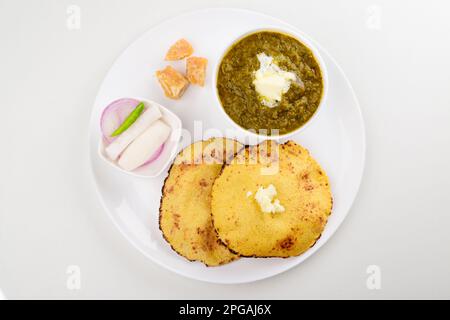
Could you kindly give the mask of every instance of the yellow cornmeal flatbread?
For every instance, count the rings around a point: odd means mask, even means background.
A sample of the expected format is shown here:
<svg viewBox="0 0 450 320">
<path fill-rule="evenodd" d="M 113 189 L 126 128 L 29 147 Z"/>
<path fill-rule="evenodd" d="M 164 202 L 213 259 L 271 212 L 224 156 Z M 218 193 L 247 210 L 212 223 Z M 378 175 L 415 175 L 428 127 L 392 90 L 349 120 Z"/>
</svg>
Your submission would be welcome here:
<svg viewBox="0 0 450 320">
<path fill-rule="evenodd" d="M 184 149 L 176 158 L 163 187 L 163 194 L 160 207 L 160 228 L 164 237 L 174 250 L 181 255 L 191 261 L 200 261 L 209 266 L 215 266 L 228 263 L 238 258 L 236 254 L 232 253 L 218 238 L 213 226 L 211 216 L 211 189 L 214 181 L 221 171 L 223 164 L 233 157 L 243 146 L 237 141 L 221 138 L 214 138 L 209 140 L 197 142 Z"/>
<path fill-rule="evenodd" d="M 212 201 L 211 206 L 214 226 L 219 238 L 234 252 L 243 256 L 264 257 L 285 257 L 296 256 L 304 252 L 313 246 L 322 233 L 332 209 L 332 196 L 327 176 L 316 161 L 311 157 L 308 151 L 294 142 L 289 141 L 282 145 L 266 141 L 257 146 L 245 148 L 227 165 L 223 169 L 219 177 L 215 180 L 212 190 Z M 277 189 L 277 197 L 286 211 L 275 213 L 264 213 L 254 196 L 259 187 L 267 188 L 271 184 Z"/>
</svg>

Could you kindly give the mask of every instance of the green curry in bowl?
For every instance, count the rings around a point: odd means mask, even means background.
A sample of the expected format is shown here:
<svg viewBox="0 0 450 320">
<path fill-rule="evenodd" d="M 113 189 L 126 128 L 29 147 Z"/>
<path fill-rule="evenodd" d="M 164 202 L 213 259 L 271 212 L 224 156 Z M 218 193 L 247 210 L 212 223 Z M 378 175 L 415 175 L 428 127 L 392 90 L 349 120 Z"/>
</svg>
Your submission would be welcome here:
<svg viewBox="0 0 450 320">
<path fill-rule="evenodd" d="M 324 88 L 324 81 L 321 68 L 313 52 L 304 44 L 292 36 L 280 32 L 270 31 L 261 31 L 247 35 L 236 42 L 225 54 L 218 67 L 216 83 L 218 96 L 224 110 L 233 121 L 244 129 L 258 131 L 267 129 L 267 134 L 283 135 L 298 129 L 308 122 L 316 112 L 323 98 Z"/>
</svg>

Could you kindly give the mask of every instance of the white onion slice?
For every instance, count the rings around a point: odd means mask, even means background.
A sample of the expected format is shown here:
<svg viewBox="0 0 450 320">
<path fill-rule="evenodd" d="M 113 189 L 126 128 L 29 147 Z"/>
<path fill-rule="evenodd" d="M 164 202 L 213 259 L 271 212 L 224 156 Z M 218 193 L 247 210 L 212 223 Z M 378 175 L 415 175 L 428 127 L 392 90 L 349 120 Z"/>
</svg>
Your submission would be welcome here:
<svg viewBox="0 0 450 320">
<path fill-rule="evenodd" d="M 158 120 L 153 123 L 127 147 L 118 160 L 118 165 L 125 170 L 131 171 L 145 164 L 155 153 L 168 138 L 172 129 L 161 120 Z"/>
<path fill-rule="evenodd" d="M 105 148 L 105 152 L 112 161 L 115 161 L 124 150 L 156 121 L 162 117 L 161 112 L 157 106 L 151 106 L 141 114 L 137 120 L 125 131 L 121 134 Z M 159 147 L 162 143 L 157 146 Z M 149 155 L 150 157 L 153 153 Z"/>
</svg>

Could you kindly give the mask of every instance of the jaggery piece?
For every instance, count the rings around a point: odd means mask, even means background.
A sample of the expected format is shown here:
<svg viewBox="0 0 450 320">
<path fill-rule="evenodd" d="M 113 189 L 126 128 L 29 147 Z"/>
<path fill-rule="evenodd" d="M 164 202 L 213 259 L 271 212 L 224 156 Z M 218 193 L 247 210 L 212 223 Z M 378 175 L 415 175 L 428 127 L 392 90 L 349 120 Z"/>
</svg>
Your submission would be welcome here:
<svg viewBox="0 0 450 320">
<path fill-rule="evenodd" d="M 187 79 L 188 79 L 190 83 L 202 86 L 204 86 L 206 73 L 206 69 L 208 61 L 206 58 L 198 57 L 189 57 L 186 62 L 186 69 Z"/>
<path fill-rule="evenodd" d="M 183 94 L 189 85 L 189 81 L 179 72 L 172 67 L 168 66 L 162 70 L 158 70 L 156 73 L 158 80 L 163 89 L 165 94 L 168 98 L 175 99 L 179 99 Z"/>
<path fill-rule="evenodd" d="M 190 43 L 186 40 L 185 39 L 181 39 L 177 41 L 169 48 L 169 49 L 167 53 L 166 52 L 165 60 L 170 61 L 180 60 L 185 58 L 189 56 L 193 53 L 193 48 Z"/>
</svg>

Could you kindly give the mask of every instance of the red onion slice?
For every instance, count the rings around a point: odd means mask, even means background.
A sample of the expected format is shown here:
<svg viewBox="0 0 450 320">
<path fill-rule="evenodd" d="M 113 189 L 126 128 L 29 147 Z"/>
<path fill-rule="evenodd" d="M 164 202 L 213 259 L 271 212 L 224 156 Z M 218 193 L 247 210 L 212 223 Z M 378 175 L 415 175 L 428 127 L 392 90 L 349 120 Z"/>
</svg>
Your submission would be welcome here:
<svg viewBox="0 0 450 320">
<path fill-rule="evenodd" d="M 154 152 L 154 153 L 145 163 L 140 166 L 141 167 L 145 166 L 155 161 L 161 154 L 164 148 L 165 144 L 162 144 L 158 149 L 158 150 Z"/>
<path fill-rule="evenodd" d="M 107 106 L 104 110 L 101 116 L 100 125 L 104 142 L 108 144 L 115 140 L 118 137 L 111 137 L 111 135 L 123 122 L 127 117 L 135 108 L 140 102 L 139 100 L 128 98 L 122 98 L 114 101 Z"/>
</svg>

